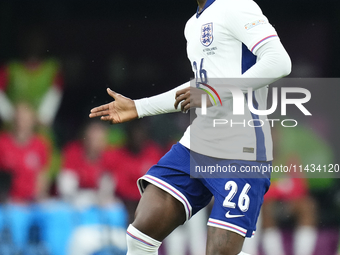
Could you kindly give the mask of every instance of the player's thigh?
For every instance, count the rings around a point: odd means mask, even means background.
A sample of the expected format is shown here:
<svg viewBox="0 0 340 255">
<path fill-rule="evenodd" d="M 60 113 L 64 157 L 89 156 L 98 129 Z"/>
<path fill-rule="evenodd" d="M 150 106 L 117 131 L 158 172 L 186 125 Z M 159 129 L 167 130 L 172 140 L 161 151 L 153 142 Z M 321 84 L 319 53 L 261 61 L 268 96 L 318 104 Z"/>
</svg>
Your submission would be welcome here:
<svg viewBox="0 0 340 255">
<path fill-rule="evenodd" d="M 244 240 L 244 237 L 234 232 L 229 231 L 221 228 L 209 226 L 208 227 L 207 246 L 206 251 L 206 255 L 236 255 L 240 253 L 241 252 Z"/>
<path fill-rule="evenodd" d="M 159 188 L 151 184 L 149 184 L 146 188 L 138 205 L 135 215 L 135 219 L 132 225 L 140 231 L 149 236 L 159 241 L 163 241 L 173 230 L 186 221 L 186 214 L 182 203 L 175 198 L 170 194 Z"/>
</svg>

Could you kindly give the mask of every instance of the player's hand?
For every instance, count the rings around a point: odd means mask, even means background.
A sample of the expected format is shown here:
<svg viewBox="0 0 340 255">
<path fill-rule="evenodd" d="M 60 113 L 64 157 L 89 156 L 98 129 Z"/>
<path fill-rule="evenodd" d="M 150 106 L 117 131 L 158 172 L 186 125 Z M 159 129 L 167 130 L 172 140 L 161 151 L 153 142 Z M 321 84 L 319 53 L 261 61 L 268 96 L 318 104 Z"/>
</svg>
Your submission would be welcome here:
<svg viewBox="0 0 340 255">
<path fill-rule="evenodd" d="M 92 109 L 89 117 L 92 118 L 97 117 L 101 117 L 101 120 L 109 122 L 113 124 L 121 123 L 126 122 L 138 118 L 138 114 L 135 105 L 134 101 L 115 92 L 108 88 L 107 92 L 111 97 L 115 99 L 115 101 Z"/>
<path fill-rule="evenodd" d="M 201 106 L 201 102 L 202 94 L 206 94 L 208 98 L 208 94 L 204 91 L 200 89 L 192 87 L 188 87 L 188 88 L 183 89 L 176 92 L 176 100 L 174 105 L 175 109 L 177 109 L 180 103 L 182 113 L 183 112 L 187 112 L 190 108 L 200 108 Z M 207 99 L 207 107 L 213 106 L 209 99 Z"/>
</svg>

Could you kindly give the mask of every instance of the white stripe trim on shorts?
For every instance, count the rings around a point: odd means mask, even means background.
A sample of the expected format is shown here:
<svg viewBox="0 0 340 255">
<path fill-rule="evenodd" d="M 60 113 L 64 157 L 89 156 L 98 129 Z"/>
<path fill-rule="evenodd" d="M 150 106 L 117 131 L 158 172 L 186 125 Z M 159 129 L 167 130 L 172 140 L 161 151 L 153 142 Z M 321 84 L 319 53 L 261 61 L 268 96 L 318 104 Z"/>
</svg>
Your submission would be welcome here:
<svg viewBox="0 0 340 255">
<path fill-rule="evenodd" d="M 186 220 L 190 219 L 192 215 L 192 207 L 191 205 L 185 196 L 179 191 L 171 185 L 164 181 L 156 177 L 149 175 L 144 175 L 144 176 L 138 179 L 137 183 L 139 190 L 141 194 L 144 192 L 144 188 L 142 185 L 142 180 L 144 180 L 154 185 L 170 194 L 175 198 L 180 201 L 183 205 L 186 213 Z"/>
<path fill-rule="evenodd" d="M 247 230 L 243 228 L 233 224 L 218 220 L 210 218 L 207 224 L 209 226 L 216 227 L 231 231 L 236 233 L 244 237 L 246 236 L 247 232 Z"/>
</svg>

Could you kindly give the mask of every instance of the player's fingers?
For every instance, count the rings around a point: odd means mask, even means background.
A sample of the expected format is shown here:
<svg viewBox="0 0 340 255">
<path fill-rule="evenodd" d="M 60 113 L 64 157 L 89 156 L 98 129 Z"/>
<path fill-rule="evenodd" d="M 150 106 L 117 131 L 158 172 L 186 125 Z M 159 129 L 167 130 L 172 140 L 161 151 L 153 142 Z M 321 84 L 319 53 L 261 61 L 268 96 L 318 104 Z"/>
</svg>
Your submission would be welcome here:
<svg viewBox="0 0 340 255">
<path fill-rule="evenodd" d="M 180 102 L 177 98 L 174 104 L 175 109 L 179 108 L 178 107 L 178 105 Z"/>
<path fill-rule="evenodd" d="M 102 116 L 109 115 L 110 113 L 110 111 L 109 110 L 105 110 L 103 111 L 92 113 L 89 115 L 91 119 L 92 118 Z"/>
<path fill-rule="evenodd" d="M 89 116 L 90 118 L 94 118 L 102 115 L 99 114 L 97 113 L 90 113 Z"/>
<path fill-rule="evenodd" d="M 96 112 L 95 113 L 91 113 L 90 112 L 89 117 L 92 118 L 98 117 L 104 115 L 100 113 L 102 112 Z"/>
<path fill-rule="evenodd" d="M 101 120 L 106 121 L 108 121 L 112 123 L 113 124 L 117 123 L 121 123 L 120 119 L 116 119 L 110 116 L 103 116 L 102 115 Z"/>
<path fill-rule="evenodd" d="M 102 111 L 110 109 L 109 108 L 109 104 L 106 104 L 98 107 L 96 107 L 90 110 L 92 111 L 89 112 L 94 113 Z"/>
<path fill-rule="evenodd" d="M 118 95 L 119 94 L 113 91 L 109 88 L 107 88 L 107 92 L 112 98 L 116 99 L 116 98 Z"/>
<path fill-rule="evenodd" d="M 111 121 L 112 119 L 112 117 L 108 116 L 102 116 L 100 119 L 104 121 Z"/>
<path fill-rule="evenodd" d="M 177 97 L 176 97 L 174 105 L 175 109 L 177 109 L 179 104 L 181 101 L 181 97 L 179 96 Z"/>
<path fill-rule="evenodd" d="M 177 105 L 182 101 L 187 99 L 190 98 L 190 90 L 188 89 L 183 89 L 183 93 L 176 98 L 176 101 Z"/>
<path fill-rule="evenodd" d="M 188 107 L 190 108 L 190 98 L 188 98 L 182 102 L 181 105 L 181 111 L 184 112 L 185 110 L 185 108 L 188 104 L 189 106 Z"/>
<path fill-rule="evenodd" d="M 180 89 L 182 90 L 178 90 L 176 93 L 175 99 L 176 98 L 180 96 L 180 95 L 185 94 L 185 89 Z"/>
<path fill-rule="evenodd" d="M 190 87 L 187 87 L 187 88 L 179 90 L 176 92 L 176 98 L 181 95 L 184 94 L 190 93 Z"/>
<path fill-rule="evenodd" d="M 191 106 L 191 104 L 189 103 L 184 107 L 183 112 L 186 113 L 190 110 Z"/>
<path fill-rule="evenodd" d="M 179 104 L 184 100 L 186 99 L 186 95 L 184 94 L 181 95 L 176 98 L 174 106 L 175 106 L 175 109 L 177 109 Z"/>
</svg>

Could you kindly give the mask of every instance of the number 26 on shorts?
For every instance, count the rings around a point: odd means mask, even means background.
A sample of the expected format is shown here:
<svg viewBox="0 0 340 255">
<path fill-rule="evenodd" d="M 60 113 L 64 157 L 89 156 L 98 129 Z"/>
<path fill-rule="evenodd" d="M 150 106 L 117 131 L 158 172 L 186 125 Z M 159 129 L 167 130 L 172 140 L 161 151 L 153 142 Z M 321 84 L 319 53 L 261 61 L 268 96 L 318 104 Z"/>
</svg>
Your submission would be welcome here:
<svg viewBox="0 0 340 255">
<path fill-rule="evenodd" d="M 225 190 L 230 190 L 229 194 L 228 194 L 223 203 L 223 206 L 229 208 L 236 208 L 236 203 L 232 201 L 238 191 L 238 186 L 236 182 L 232 181 L 228 181 L 225 186 Z M 251 187 L 250 184 L 246 183 L 243 188 L 239 196 L 237 204 L 241 211 L 245 212 L 249 209 L 250 199 L 248 195 L 247 194 Z"/>
</svg>

